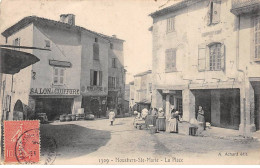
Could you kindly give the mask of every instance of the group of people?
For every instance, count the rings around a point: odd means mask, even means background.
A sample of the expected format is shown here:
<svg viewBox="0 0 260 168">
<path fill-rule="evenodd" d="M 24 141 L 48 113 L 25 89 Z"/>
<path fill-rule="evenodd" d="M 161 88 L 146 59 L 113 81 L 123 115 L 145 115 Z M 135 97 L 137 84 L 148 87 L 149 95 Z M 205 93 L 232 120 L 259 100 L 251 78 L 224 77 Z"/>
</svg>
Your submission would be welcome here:
<svg viewBox="0 0 260 168">
<path fill-rule="evenodd" d="M 180 120 L 181 116 L 180 112 L 176 110 L 174 106 L 172 106 L 170 112 L 169 116 L 166 116 L 165 112 L 164 112 L 163 108 L 159 108 L 159 109 L 155 108 L 151 108 L 149 111 L 145 108 L 144 108 L 139 116 L 140 117 L 145 120 L 145 123 L 147 127 L 152 126 L 156 126 L 158 132 L 159 131 L 166 131 L 166 124 L 168 124 L 168 131 L 171 133 L 178 133 L 178 123 Z M 199 106 L 198 114 L 197 119 L 198 122 L 202 122 L 205 130 L 206 127 L 204 115 L 204 110 L 203 112 L 202 106 Z"/>
<path fill-rule="evenodd" d="M 158 108 L 160 109 L 154 108 L 150 108 L 149 112 L 145 107 L 139 115 L 138 113 L 139 117 L 140 117 L 145 120 L 145 124 L 147 127 L 152 126 L 156 126 L 157 131 L 166 131 L 166 125 L 168 120 L 168 127 L 170 132 L 173 132 L 178 133 L 178 127 L 179 113 L 172 105 L 170 116 L 165 117 L 167 116 L 166 115 L 163 109 L 164 108 Z"/>
</svg>

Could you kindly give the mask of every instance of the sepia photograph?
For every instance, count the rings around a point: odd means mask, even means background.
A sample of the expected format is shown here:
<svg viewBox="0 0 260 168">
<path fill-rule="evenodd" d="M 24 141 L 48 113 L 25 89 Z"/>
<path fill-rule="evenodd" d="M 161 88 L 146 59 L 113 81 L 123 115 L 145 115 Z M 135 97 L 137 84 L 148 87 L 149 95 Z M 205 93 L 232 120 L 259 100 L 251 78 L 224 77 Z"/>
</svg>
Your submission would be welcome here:
<svg viewBox="0 0 260 168">
<path fill-rule="evenodd" d="M 0 90 L 1 144 L 0 165 L 208 165 L 260 165 L 260 0 L 0 0 Z"/>
</svg>

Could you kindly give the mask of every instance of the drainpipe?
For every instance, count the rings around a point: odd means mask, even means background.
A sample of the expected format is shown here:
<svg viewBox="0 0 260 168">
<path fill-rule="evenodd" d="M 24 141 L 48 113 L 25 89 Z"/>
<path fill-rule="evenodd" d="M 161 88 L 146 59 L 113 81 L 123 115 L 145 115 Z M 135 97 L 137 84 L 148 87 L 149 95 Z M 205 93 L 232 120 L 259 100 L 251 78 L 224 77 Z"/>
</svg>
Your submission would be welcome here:
<svg viewBox="0 0 260 168">
<path fill-rule="evenodd" d="M 238 72 L 242 72 L 243 74 L 243 86 L 242 86 L 244 90 L 243 93 L 243 120 L 239 121 L 241 122 L 243 127 L 243 131 L 242 131 L 244 136 L 245 136 L 245 132 L 246 118 L 246 91 L 245 92 L 246 88 L 246 75 L 244 71 L 245 70 L 240 69 L 239 64 L 239 44 L 240 46 L 239 42 L 240 38 L 239 34 L 240 30 L 240 15 L 238 16 L 237 27 L 237 33 L 236 50 L 236 68 Z M 240 102 L 241 104 L 241 101 Z"/>
</svg>

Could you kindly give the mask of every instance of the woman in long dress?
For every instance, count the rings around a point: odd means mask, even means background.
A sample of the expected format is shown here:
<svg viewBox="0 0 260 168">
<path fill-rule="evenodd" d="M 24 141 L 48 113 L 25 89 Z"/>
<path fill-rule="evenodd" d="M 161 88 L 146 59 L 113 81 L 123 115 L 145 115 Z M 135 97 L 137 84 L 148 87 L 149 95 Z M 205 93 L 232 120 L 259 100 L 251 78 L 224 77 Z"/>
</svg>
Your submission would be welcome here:
<svg viewBox="0 0 260 168">
<path fill-rule="evenodd" d="M 115 119 L 115 113 L 113 109 L 111 109 L 109 113 L 109 120 L 111 124 L 109 125 L 113 126 L 113 123 Z"/>
<path fill-rule="evenodd" d="M 178 111 L 177 111 L 173 109 L 171 113 L 171 117 L 169 121 L 169 129 L 170 133 L 174 132 L 172 133 L 178 133 Z M 177 112 L 174 112 L 175 111 Z"/>
<path fill-rule="evenodd" d="M 204 114 L 204 109 L 203 111 L 202 106 L 199 106 L 198 114 L 197 119 L 198 122 L 202 122 L 203 123 L 204 131 L 206 127 L 206 126 Z"/>
<path fill-rule="evenodd" d="M 158 131 L 165 131 L 166 129 L 166 123 L 165 119 L 166 121 L 164 113 L 163 108 L 159 108 L 158 115 L 158 117 L 156 121 L 156 126 Z"/>
</svg>

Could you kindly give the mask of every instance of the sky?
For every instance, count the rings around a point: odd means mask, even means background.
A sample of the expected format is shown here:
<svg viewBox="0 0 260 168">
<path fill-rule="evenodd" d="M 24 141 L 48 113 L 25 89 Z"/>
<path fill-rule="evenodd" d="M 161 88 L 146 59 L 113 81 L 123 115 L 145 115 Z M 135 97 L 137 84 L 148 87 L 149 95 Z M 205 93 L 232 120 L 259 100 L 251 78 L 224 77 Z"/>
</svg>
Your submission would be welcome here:
<svg viewBox="0 0 260 168">
<path fill-rule="evenodd" d="M 75 24 L 100 33 L 111 36 L 111 35 L 116 34 L 118 38 L 125 40 L 124 47 L 124 64 L 127 71 L 126 82 L 127 83 L 133 80 L 133 75 L 151 69 L 152 59 L 152 33 L 148 30 L 152 23 L 152 19 L 149 14 L 159 9 L 160 6 L 169 3 L 169 0 L 1 0 L 0 9 L 0 31 L 1 33 L 6 29 L 20 20 L 25 17 L 33 15 L 59 21 L 60 14 L 64 14 L 71 13 L 75 15 Z M 4 39 L 1 35 L 0 39 L 0 43 L 4 44 Z"/>
</svg>

